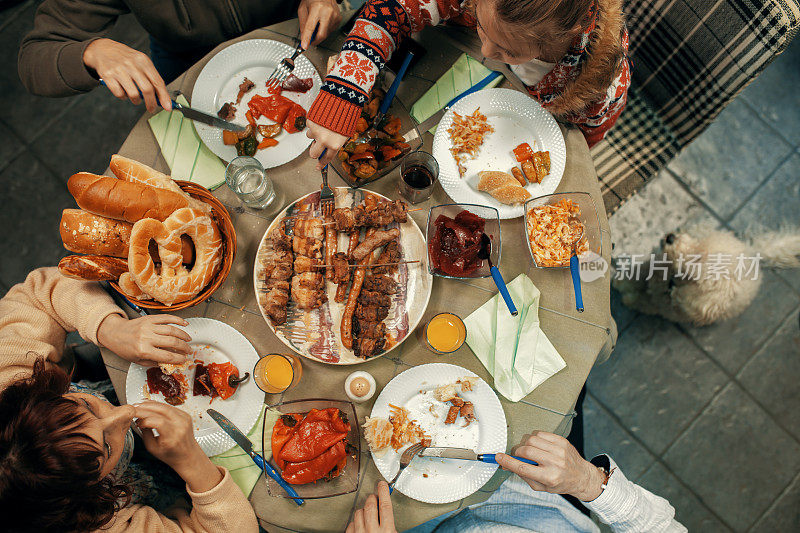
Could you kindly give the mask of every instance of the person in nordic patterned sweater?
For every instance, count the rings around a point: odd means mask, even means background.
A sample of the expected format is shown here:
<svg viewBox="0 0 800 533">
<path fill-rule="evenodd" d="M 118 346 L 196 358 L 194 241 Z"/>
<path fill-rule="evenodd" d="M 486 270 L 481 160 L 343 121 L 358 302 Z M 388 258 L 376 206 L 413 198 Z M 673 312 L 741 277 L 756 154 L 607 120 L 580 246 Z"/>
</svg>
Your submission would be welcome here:
<svg viewBox="0 0 800 533">
<path fill-rule="evenodd" d="M 422 0 L 369 0 L 349 35 L 336 62 L 308 113 L 309 125 L 307 135 L 315 140 L 310 150 L 310 157 L 317 158 L 327 149 L 319 168 L 333 158 L 337 151 L 354 132 L 357 119 L 378 74 L 402 39 L 428 25 L 437 25 L 444 22 L 476 28 L 482 44 L 481 52 L 485 57 L 506 63 L 525 84 L 530 95 L 558 118 L 580 128 L 590 146 L 598 142 L 613 125 L 625 107 L 630 78 L 630 65 L 627 55 L 629 36 L 622 16 L 622 0 Z"/>
</svg>

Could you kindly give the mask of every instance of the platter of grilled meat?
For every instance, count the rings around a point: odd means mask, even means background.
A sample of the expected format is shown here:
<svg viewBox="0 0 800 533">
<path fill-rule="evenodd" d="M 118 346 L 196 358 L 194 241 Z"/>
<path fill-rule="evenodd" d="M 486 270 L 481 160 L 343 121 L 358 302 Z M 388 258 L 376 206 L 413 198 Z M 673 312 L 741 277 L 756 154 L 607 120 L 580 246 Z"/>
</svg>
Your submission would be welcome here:
<svg viewBox="0 0 800 533">
<path fill-rule="evenodd" d="M 408 214 L 406 204 L 366 190 L 335 187 L 335 209 L 331 217 L 324 217 L 319 209 L 320 192 L 313 192 L 288 205 L 270 224 L 259 246 L 254 268 L 254 282 L 258 305 L 265 320 L 281 341 L 299 354 L 314 360 L 332 364 L 356 364 L 387 353 L 399 345 L 415 328 L 423 316 L 431 294 L 432 277 L 428 269 L 424 234 Z"/>
</svg>

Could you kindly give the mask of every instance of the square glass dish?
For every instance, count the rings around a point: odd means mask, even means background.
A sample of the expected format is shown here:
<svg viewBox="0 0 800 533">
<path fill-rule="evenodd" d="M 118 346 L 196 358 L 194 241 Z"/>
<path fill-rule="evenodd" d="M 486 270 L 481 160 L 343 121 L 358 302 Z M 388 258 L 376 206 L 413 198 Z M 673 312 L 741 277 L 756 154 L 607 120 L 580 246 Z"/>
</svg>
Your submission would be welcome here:
<svg viewBox="0 0 800 533">
<path fill-rule="evenodd" d="M 410 140 L 403 139 L 402 142 L 409 145 L 409 149 L 403 153 L 388 161 L 377 161 L 382 158 L 383 152 L 379 149 L 370 151 L 374 154 L 378 153 L 376 161 L 378 168 L 370 177 L 357 177 L 353 172 L 346 169 L 340 156 L 345 148 L 340 149 L 330 164 L 336 173 L 350 186 L 356 188 L 363 186 L 387 175 L 400 165 L 404 158 L 409 154 L 418 151 L 423 143 L 421 134 L 418 129 L 418 125 L 399 98 L 395 97 L 385 116 L 391 115 L 400 119 L 400 126 L 397 136 L 402 136 L 407 132 L 414 132 L 408 136 Z M 385 94 L 395 76 L 382 75 L 375 86 L 381 87 Z M 371 120 L 367 118 L 369 114 L 369 102 L 362 112 L 362 117 L 371 125 Z M 349 143 L 361 144 L 357 140 L 351 139 L 345 144 L 346 148 Z M 356 139 L 364 138 L 362 133 Z"/>
<path fill-rule="evenodd" d="M 528 249 L 533 263 L 537 268 L 569 268 L 569 257 L 563 264 L 550 266 L 538 264 L 532 246 L 531 236 L 533 231 L 530 221 L 530 214 L 536 207 L 555 204 L 565 199 L 571 201 L 578 207 L 579 211 L 577 218 L 584 226 L 584 232 L 580 242 L 586 242 L 589 248 L 578 256 L 582 259 L 588 253 L 602 255 L 602 242 L 599 217 L 595 204 L 590 194 L 585 192 L 565 192 L 546 195 L 531 199 L 524 204 L 525 212 L 523 229 L 525 241 L 528 245 Z"/>
<path fill-rule="evenodd" d="M 302 499 L 316 499 L 342 495 L 357 491 L 360 483 L 360 476 L 361 440 L 359 423 L 354 405 L 350 402 L 338 400 L 322 399 L 305 399 L 284 402 L 267 407 L 282 414 L 307 413 L 312 409 L 320 410 L 333 407 L 341 410 L 350 424 L 350 430 L 346 438 L 348 449 L 347 463 L 342 473 L 328 482 L 323 479 L 316 482 L 299 485 L 291 485 Z M 265 475 L 269 494 L 274 497 L 290 498 L 286 491 L 274 480 L 270 477 Z M 268 427 L 267 417 L 265 415 L 262 438 L 262 450 L 271 450 L 272 425 Z M 280 474 L 281 470 L 277 466 L 273 456 L 268 462 L 262 453 L 262 458 L 267 462 Z"/>
<path fill-rule="evenodd" d="M 488 235 L 492 242 L 490 258 L 495 267 L 500 263 L 501 249 L 501 235 L 499 214 L 498 210 L 493 207 L 475 204 L 459 203 L 436 205 L 429 209 L 426 231 L 426 238 L 428 249 L 428 269 L 431 274 L 452 279 L 465 279 L 489 277 L 491 273 L 488 261 L 483 260 L 481 266 L 465 275 L 459 275 L 434 267 L 433 255 L 436 251 L 434 247 L 447 246 L 446 242 L 442 243 L 442 238 L 450 223 L 446 222 L 442 227 L 442 233 L 438 238 L 436 221 L 442 215 L 455 220 L 456 216 L 464 210 L 486 220 L 483 232 Z M 454 230 L 451 235 L 460 236 Z"/>
</svg>

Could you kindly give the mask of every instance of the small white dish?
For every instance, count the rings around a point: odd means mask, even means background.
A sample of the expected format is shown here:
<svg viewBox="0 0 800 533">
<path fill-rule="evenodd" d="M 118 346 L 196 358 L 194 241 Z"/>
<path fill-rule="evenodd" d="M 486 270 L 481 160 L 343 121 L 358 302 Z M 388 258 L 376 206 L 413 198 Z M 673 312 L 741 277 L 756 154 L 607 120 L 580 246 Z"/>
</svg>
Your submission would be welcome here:
<svg viewBox="0 0 800 533">
<path fill-rule="evenodd" d="M 366 401 L 372 398 L 376 392 L 377 386 L 375 379 L 372 375 L 364 371 L 355 371 L 346 378 L 344 385 L 346 395 L 353 401 L 359 403 Z"/>
</svg>

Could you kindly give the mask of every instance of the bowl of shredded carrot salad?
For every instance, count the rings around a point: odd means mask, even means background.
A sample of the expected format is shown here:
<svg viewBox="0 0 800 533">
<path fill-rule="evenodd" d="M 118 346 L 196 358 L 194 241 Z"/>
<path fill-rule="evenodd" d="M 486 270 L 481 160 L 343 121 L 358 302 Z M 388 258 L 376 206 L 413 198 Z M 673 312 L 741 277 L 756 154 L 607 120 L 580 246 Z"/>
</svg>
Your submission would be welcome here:
<svg viewBox="0 0 800 533">
<path fill-rule="evenodd" d="M 580 257 L 590 251 L 600 255 L 602 242 L 599 225 L 599 217 L 590 194 L 582 192 L 568 192 L 551 194 L 528 200 L 525 205 L 525 230 L 530 252 L 534 265 L 541 268 L 568 268 L 574 245 L 576 254 Z"/>
</svg>

